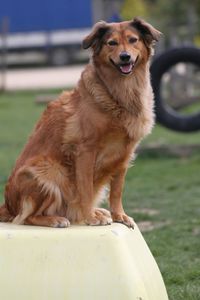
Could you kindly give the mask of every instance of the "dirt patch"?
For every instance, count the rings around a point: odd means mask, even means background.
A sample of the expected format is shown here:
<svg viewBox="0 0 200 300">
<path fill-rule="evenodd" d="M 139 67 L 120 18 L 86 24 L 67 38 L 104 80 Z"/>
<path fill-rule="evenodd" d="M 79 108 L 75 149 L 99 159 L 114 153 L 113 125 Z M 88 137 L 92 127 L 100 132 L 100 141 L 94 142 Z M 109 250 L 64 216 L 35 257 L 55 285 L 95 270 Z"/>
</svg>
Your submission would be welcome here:
<svg viewBox="0 0 200 300">
<path fill-rule="evenodd" d="M 167 226 L 171 224 L 171 222 L 169 221 L 159 222 L 145 221 L 141 221 L 143 222 L 138 222 L 137 224 L 141 232 L 149 232 L 154 230 L 155 229 L 161 228 Z"/>
<path fill-rule="evenodd" d="M 191 156 L 195 153 L 200 151 L 200 146 L 199 144 L 185 145 L 161 145 L 155 144 L 153 145 L 143 146 L 138 148 L 138 152 L 149 156 L 170 156 L 175 157 L 186 158 Z"/>
<path fill-rule="evenodd" d="M 158 210 L 147 208 L 134 208 L 136 209 L 132 209 L 133 214 L 134 213 L 138 213 L 145 214 L 149 216 L 154 216 L 159 214 L 160 212 Z"/>
<path fill-rule="evenodd" d="M 200 227 L 196 227 L 192 230 L 192 234 L 195 236 L 199 236 L 200 234 Z"/>
</svg>

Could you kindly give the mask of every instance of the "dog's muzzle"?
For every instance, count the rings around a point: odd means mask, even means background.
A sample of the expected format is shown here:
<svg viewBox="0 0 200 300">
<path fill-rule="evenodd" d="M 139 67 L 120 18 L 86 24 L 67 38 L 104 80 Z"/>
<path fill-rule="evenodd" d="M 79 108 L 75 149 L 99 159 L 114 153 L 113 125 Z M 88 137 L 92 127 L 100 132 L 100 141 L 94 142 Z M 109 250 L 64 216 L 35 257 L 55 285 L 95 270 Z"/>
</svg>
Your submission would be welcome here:
<svg viewBox="0 0 200 300">
<path fill-rule="evenodd" d="M 124 75 L 128 75 L 132 73 L 133 69 L 134 68 L 136 63 L 138 59 L 138 57 L 133 61 L 130 54 L 126 52 L 121 52 L 119 56 L 120 60 L 119 63 L 116 63 L 110 58 L 111 63 L 118 69 L 118 71 Z"/>
</svg>

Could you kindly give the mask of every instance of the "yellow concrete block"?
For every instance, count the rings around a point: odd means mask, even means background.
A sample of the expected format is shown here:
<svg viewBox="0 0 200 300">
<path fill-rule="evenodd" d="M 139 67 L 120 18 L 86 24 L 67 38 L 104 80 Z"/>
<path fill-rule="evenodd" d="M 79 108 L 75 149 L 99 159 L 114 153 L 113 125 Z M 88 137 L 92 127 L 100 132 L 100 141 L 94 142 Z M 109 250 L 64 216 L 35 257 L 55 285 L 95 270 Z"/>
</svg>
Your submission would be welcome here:
<svg viewBox="0 0 200 300">
<path fill-rule="evenodd" d="M 100 300 L 166 300 L 168 299 L 165 287 L 160 273 L 156 263 L 137 226 L 132 230 L 121 224 L 113 224 L 109 226 L 92 227 L 90 226 L 72 226 L 66 229 L 57 229 L 41 227 L 27 226 L 0 223 L 0 299 L 5 300 Z"/>
</svg>

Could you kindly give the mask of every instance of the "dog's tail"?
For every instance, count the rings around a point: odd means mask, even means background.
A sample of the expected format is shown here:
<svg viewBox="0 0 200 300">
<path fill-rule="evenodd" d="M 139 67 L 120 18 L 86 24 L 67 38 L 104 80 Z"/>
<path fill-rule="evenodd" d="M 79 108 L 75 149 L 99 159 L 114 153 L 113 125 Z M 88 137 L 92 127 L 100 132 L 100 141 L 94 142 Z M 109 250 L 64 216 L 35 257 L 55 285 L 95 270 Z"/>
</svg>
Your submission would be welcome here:
<svg viewBox="0 0 200 300">
<path fill-rule="evenodd" d="M 12 216 L 6 207 L 4 203 L 1 207 L 0 205 L 0 222 L 12 222 L 12 221 L 14 218 L 14 216 Z"/>
</svg>

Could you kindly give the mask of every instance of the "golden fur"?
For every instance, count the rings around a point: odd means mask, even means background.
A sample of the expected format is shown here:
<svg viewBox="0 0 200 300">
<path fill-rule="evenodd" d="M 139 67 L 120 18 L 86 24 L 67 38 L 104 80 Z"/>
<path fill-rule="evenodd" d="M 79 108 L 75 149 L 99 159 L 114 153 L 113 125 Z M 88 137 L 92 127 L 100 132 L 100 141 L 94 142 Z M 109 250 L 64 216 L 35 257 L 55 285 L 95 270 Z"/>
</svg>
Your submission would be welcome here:
<svg viewBox="0 0 200 300">
<path fill-rule="evenodd" d="M 90 62 L 86 67 L 76 88 L 70 92 L 65 92 L 56 100 L 49 104 L 35 128 L 16 164 L 5 188 L 5 203 L 0 209 L 0 220 L 20 224 L 27 224 L 57 227 L 67 227 L 71 223 L 84 223 L 92 225 L 103 225 L 110 224 L 112 220 L 133 227 L 133 220 L 125 214 L 122 204 L 122 190 L 127 167 L 136 147 L 142 138 L 150 132 L 154 123 L 153 102 L 153 96 L 150 84 L 149 65 L 153 42 L 158 39 L 160 33 L 150 25 L 137 18 L 132 21 L 117 23 L 98 22 L 93 28 L 90 35 L 83 40 L 83 48 L 92 48 L 92 57 Z M 97 207 L 102 189 L 109 184 L 110 186 L 110 194 L 109 199 L 111 215 L 108 211 Z M 119 57 L 122 52 L 130 53 L 132 63 L 122 64 Z"/>
</svg>

